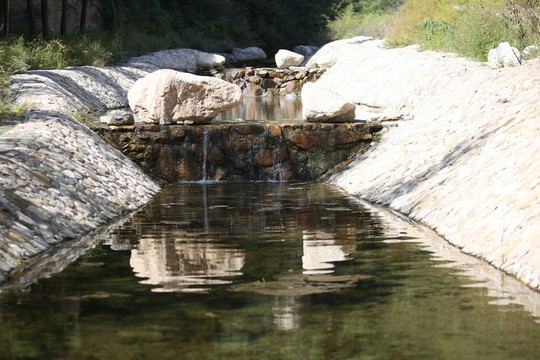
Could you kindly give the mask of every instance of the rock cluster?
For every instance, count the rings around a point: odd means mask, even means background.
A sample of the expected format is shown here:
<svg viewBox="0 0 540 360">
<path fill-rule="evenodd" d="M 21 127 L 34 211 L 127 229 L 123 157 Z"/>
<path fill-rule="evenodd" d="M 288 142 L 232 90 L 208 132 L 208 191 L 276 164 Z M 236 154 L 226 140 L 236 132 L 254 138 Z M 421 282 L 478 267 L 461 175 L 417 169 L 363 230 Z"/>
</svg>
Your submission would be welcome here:
<svg viewBox="0 0 540 360">
<path fill-rule="evenodd" d="M 197 124 L 208 123 L 220 113 L 241 103 L 242 93 L 239 87 L 218 78 L 201 76 L 170 70 L 159 70 L 135 82 L 128 94 L 129 104 L 140 122 L 149 123 L 182 123 L 186 121 Z"/>
<path fill-rule="evenodd" d="M 260 68 L 246 67 L 248 68 L 241 68 L 225 69 L 219 72 L 215 71 L 202 73 L 222 79 L 240 86 L 245 96 L 282 95 L 299 93 L 303 84 L 314 81 L 320 77 L 326 70 L 325 68 L 292 67 L 288 69 Z"/>
</svg>

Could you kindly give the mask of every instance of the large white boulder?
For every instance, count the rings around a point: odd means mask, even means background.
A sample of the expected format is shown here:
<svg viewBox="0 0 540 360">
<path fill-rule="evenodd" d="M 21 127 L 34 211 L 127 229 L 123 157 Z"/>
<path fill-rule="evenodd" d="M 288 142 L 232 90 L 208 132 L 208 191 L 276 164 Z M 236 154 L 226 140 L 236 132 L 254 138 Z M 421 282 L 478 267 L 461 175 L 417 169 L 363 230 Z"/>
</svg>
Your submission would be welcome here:
<svg viewBox="0 0 540 360">
<path fill-rule="evenodd" d="M 135 83 L 128 93 L 129 106 L 136 115 L 139 121 L 149 123 L 175 123 L 187 121 L 197 124 L 208 123 L 222 111 L 227 110 L 241 103 L 242 99 L 242 92 L 238 86 L 217 78 L 201 76 L 170 70 L 159 70 L 139 80 Z"/>
<path fill-rule="evenodd" d="M 517 48 L 513 47 L 507 42 L 504 42 L 499 44 L 497 48 L 491 49 L 488 54 L 488 62 L 489 66 L 493 68 L 517 66 L 521 64 L 521 54 Z"/>
<path fill-rule="evenodd" d="M 303 119 L 310 122 L 344 122 L 353 120 L 355 117 L 355 112 L 356 108 L 355 104 L 347 101 L 340 96 L 329 90 L 328 89 L 310 82 L 308 82 L 303 86 L 301 91 L 302 103 L 302 109 Z"/>
<path fill-rule="evenodd" d="M 267 56 L 265 52 L 261 49 L 257 47 L 249 47 L 244 49 L 238 48 L 233 48 L 233 55 L 237 62 L 242 62 L 257 61 L 266 60 Z"/>
<path fill-rule="evenodd" d="M 304 60 L 304 56 L 300 54 L 284 49 L 280 49 L 275 55 L 275 61 L 278 68 L 288 68 L 292 66 L 300 66 Z"/>
</svg>

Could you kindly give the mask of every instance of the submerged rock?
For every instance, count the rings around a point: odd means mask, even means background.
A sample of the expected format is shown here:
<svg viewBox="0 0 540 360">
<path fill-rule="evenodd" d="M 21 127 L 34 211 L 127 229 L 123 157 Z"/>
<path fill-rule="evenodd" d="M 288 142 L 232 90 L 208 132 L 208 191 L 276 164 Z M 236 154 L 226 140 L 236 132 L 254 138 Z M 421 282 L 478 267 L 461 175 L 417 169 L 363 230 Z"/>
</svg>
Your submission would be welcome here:
<svg viewBox="0 0 540 360">
<path fill-rule="evenodd" d="M 304 59 L 304 56 L 288 50 L 280 49 L 275 55 L 275 61 L 278 68 L 288 68 L 292 66 L 297 66 L 301 65 Z"/>
<path fill-rule="evenodd" d="M 315 85 L 314 83 L 306 83 L 302 88 L 301 97 L 302 95 L 302 112 L 304 120 L 312 122 L 344 122 L 353 120 L 355 117 L 355 104 L 348 102 L 338 95 L 323 87 Z"/>
<path fill-rule="evenodd" d="M 178 122 L 191 121 L 196 124 L 208 123 L 222 111 L 232 108 L 240 103 L 242 99 L 242 93 L 239 87 L 220 79 L 183 73 L 172 70 L 159 70 L 137 81 L 128 93 L 129 105 L 141 122 L 150 123 L 159 123 L 161 118 L 167 121 Z"/>
</svg>

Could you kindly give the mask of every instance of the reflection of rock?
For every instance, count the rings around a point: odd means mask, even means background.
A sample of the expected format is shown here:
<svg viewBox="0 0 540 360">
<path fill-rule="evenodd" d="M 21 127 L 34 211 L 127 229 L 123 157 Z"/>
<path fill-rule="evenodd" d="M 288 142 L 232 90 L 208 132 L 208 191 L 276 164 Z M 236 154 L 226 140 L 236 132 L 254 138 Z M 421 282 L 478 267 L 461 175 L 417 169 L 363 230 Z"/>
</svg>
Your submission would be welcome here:
<svg viewBox="0 0 540 360">
<path fill-rule="evenodd" d="M 162 287 L 153 291 L 198 291 L 205 290 L 204 285 L 221 284 L 231 283 L 221 277 L 241 276 L 240 271 L 244 264 L 244 251 L 213 242 L 187 242 L 183 241 L 169 242 L 146 237 L 141 239 L 137 249 L 132 250 L 130 264 L 137 277 L 148 278 L 140 283 L 155 285 L 161 285 Z"/>
<path fill-rule="evenodd" d="M 349 260 L 347 256 L 356 250 L 356 244 L 354 240 L 345 242 L 344 244 L 337 244 L 335 238 L 335 234 L 330 234 L 322 232 L 316 232 L 312 233 L 304 231 L 303 238 L 303 250 L 302 265 L 304 270 L 304 274 L 321 274 L 332 273 L 334 267 L 333 262 Z"/>
<path fill-rule="evenodd" d="M 305 275 L 295 274 L 281 277 L 274 281 L 249 283 L 234 285 L 230 288 L 232 291 L 245 292 L 254 292 L 267 295 L 280 296 L 301 296 L 339 291 L 356 285 L 359 280 L 371 278 L 371 276 L 363 275 L 344 275 L 340 276 L 332 275 Z"/>
<path fill-rule="evenodd" d="M 295 297 L 282 297 L 280 298 L 276 298 L 276 303 L 272 310 L 274 317 L 273 322 L 276 327 L 280 330 L 285 331 L 295 330 L 299 328 L 300 324 L 299 306 L 296 301 Z"/>
</svg>

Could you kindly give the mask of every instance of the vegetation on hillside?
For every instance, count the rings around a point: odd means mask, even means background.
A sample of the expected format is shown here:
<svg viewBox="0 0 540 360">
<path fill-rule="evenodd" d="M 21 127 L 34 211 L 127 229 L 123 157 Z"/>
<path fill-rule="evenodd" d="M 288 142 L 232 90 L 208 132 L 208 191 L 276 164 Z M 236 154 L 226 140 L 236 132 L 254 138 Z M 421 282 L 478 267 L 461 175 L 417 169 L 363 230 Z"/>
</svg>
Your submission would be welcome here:
<svg viewBox="0 0 540 360">
<path fill-rule="evenodd" d="M 540 45 L 540 0 L 405 0 L 393 2 L 386 7 L 365 13 L 349 6 L 328 26 L 334 38 L 355 36 L 360 34 L 386 38 L 390 46 L 404 46 L 412 44 L 420 44 L 423 48 L 456 52 L 462 56 L 485 61 L 489 50 L 506 41 L 521 50 L 530 45 Z"/>
</svg>

